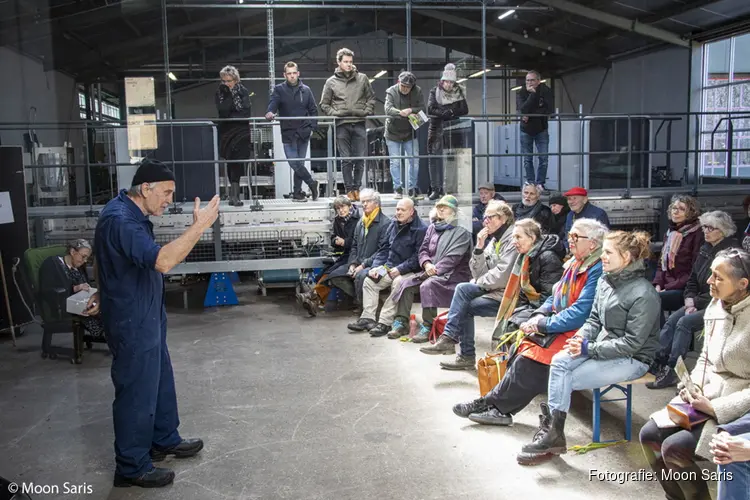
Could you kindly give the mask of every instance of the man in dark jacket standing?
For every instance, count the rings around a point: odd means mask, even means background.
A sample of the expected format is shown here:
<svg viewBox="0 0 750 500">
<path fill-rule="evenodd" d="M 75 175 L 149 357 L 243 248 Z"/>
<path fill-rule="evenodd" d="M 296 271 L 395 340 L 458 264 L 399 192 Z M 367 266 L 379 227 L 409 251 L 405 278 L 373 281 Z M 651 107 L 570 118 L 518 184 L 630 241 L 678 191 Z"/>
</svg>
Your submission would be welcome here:
<svg viewBox="0 0 750 500">
<path fill-rule="evenodd" d="M 520 89 L 517 95 L 517 110 L 522 116 L 520 124 L 520 137 L 521 153 L 525 155 L 523 159 L 526 179 L 528 183 L 535 183 L 545 190 L 544 184 L 546 180 L 548 161 L 549 136 L 548 131 L 548 117 L 539 115 L 550 115 L 554 109 L 554 99 L 551 89 L 541 82 L 541 74 L 536 71 L 529 71 L 526 76 L 524 88 Z M 539 155 L 538 160 L 538 170 L 535 174 L 533 159 L 534 145 Z"/>
<path fill-rule="evenodd" d="M 403 189 L 401 176 L 402 165 L 406 162 L 398 157 L 409 156 L 408 161 L 407 187 L 409 196 L 419 198 L 419 190 L 417 186 L 419 167 L 419 150 L 418 141 L 409 119 L 410 115 L 417 115 L 425 109 L 424 100 L 421 88 L 416 85 L 416 77 L 413 73 L 406 71 L 399 74 L 399 82 L 386 90 L 385 114 L 391 116 L 386 120 L 385 129 L 385 137 L 390 158 L 390 171 L 393 183 L 393 189 L 397 199 L 403 196 Z"/>
<path fill-rule="evenodd" d="M 426 234 L 427 226 L 414 210 L 414 202 L 407 198 L 398 202 L 395 216 L 388 230 L 387 238 L 379 248 L 373 259 L 372 265 L 363 284 L 363 311 L 358 321 L 348 325 L 349 330 L 359 332 L 371 330 L 371 336 L 382 336 L 387 334 L 390 328 L 375 330 L 378 325 L 376 318 L 380 291 L 391 288 L 394 281 L 400 276 L 409 276 L 420 269 L 419 258 L 419 250 Z M 390 326 L 396 313 L 397 303 L 387 298 L 380 313 L 381 318 L 387 318 L 386 323 Z"/>
<path fill-rule="evenodd" d="M 307 200 L 301 189 L 303 181 L 307 184 L 311 191 L 313 201 L 317 200 L 319 193 L 318 185 L 304 165 L 304 161 L 296 160 L 306 157 L 310 142 L 312 131 L 317 125 L 317 120 L 313 118 L 309 120 L 281 120 L 281 126 L 282 140 L 285 154 L 294 173 L 292 200 Z M 285 117 L 317 116 L 317 105 L 311 89 L 299 80 L 299 72 L 297 64 L 289 61 L 285 66 L 285 82 L 275 86 L 268 107 L 265 117 L 269 120 L 273 120 L 277 113 Z"/>
<path fill-rule="evenodd" d="M 342 48 L 336 54 L 338 66 L 334 74 L 325 82 L 320 103 L 321 111 L 328 116 L 336 117 L 336 136 L 338 155 L 345 158 L 367 156 L 366 117 L 374 113 L 376 98 L 368 77 L 364 73 L 359 73 L 353 63 L 354 54 L 350 49 Z M 343 159 L 341 162 L 345 188 L 348 197 L 353 201 L 358 201 L 364 167 L 364 160 Z"/>
</svg>

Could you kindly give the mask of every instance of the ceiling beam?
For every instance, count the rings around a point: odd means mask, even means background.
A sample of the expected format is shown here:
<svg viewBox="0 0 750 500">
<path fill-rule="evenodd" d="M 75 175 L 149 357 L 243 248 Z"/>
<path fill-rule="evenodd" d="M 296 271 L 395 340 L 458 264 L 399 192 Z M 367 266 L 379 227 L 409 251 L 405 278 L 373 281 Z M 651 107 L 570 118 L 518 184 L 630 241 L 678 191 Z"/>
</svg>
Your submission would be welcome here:
<svg viewBox="0 0 750 500">
<path fill-rule="evenodd" d="M 491 25 L 486 25 L 486 33 L 520 44 L 530 46 L 544 51 L 548 51 L 560 55 L 588 62 L 595 62 L 604 58 L 601 55 L 587 52 L 570 50 L 564 47 L 556 45 L 530 37 L 528 38 L 510 31 L 504 30 Z M 420 11 L 418 15 L 440 20 L 476 31 L 482 32 L 482 24 L 462 17 L 437 11 L 425 12 Z"/>
<path fill-rule="evenodd" d="M 646 15 L 638 20 L 641 22 L 647 24 L 652 24 L 695 10 L 717 3 L 719 0 L 694 0 L 679 4 L 673 4 Z"/>
<path fill-rule="evenodd" d="M 622 30 L 635 33 L 667 43 L 687 48 L 691 47 L 691 42 L 685 39 L 679 35 L 669 31 L 654 27 L 637 20 L 633 20 L 580 5 L 569 0 L 534 0 L 538 3 L 585 18 L 613 26 Z"/>
</svg>

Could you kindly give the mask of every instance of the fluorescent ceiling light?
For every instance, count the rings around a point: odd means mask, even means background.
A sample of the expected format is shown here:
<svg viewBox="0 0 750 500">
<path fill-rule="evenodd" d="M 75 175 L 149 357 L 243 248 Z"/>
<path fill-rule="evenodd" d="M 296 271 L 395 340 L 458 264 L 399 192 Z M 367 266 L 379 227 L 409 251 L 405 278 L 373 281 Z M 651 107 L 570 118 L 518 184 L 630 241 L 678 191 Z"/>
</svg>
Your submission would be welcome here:
<svg viewBox="0 0 750 500">
<path fill-rule="evenodd" d="M 373 78 L 374 79 L 376 79 L 385 75 L 387 72 L 386 70 L 382 70 L 376 74 Z"/>
<path fill-rule="evenodd" d="M 513 10 L 509 10 L 502 14 L 498 16 L 498 19 L 501 20 L 510 16 L 514 14 L 515 12 L 514 8 Z"/>
<path fill-rule="evenodd" d="M 511 88 L 511 91 L 517 91 L 521 89 L 522 87 L 523 86 L 519 86 Z"/>
<path fill-rule="evenodd" d="M 177 77 L 171 72 L 169 72 L 168 75 L 169 78 L 174 81 L 177 81 Z"/>
<path fill-rule="evenodd" d="M 487 68 L 489 69 L 481 70 L 469 76 L 469 78 L 472 78 L 480 76 L 484 73 L 491 71 L 491 69 Z"/>
</svg>

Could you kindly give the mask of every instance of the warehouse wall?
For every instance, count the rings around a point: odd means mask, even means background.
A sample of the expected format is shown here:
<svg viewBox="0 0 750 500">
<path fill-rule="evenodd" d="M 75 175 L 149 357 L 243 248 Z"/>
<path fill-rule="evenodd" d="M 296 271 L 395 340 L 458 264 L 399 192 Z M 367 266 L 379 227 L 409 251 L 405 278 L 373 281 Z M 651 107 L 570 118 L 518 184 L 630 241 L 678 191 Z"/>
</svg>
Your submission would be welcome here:
<svg viewBox="0 0 750 500">
<path fill-rule="evenodd" d="M 630 114 L 683 113 L 689 112 L 690 78 L 690 50 L 675 47 L 615 62 L 608 73 L 605 69 L 592 69 L 565 76 L 557 81 L 556 102 L 562 113 L 578 112 L 579 105 L 583 106 L 583 114 L 613 113 Z M 672 150 L 687 150 L 688 118 L 684 115 L 680 121 L 672 122 Z M 673 180 L 682 178 L 687 161 L 686 153 L 675 153 L 671 160 Z M 666 130 L 662 130 L 655 149 L 666 150 Z M 652 165 L 665 165 L 666 155 L 655 154 L 652 159 Z M 658 128 L 660 121 L 653 121 L 653 127 Z M 595 98 L 601 86 L 601 92 Z"/>
<path fill-rule="evenodd" d="M 56 71 L 46 71 L 40 62 L 8 48 L 0 46 L 0 118 L 0 122 L 29 122 L 31 108 L 36 107 L 36 122 L 54 122 L 79 120 L 78 100 L 74 79 Z M 46 146 L 62 146 L 66 140 L 74 144 L 80 143 L 78 131 L 69 129 L 51 130 L 36 129 L 36 133 L 41 143 Z M 3 145 L 22 145 L 26 129 L 0 130 L 0 139 Z"/>
</svg>

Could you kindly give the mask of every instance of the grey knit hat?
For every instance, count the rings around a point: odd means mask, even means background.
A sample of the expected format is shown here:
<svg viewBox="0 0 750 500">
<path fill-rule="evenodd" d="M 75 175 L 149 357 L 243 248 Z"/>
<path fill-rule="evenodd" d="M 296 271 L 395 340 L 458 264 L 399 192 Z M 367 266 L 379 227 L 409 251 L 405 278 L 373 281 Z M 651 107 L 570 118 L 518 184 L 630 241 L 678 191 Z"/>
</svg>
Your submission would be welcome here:
<svg viewBox="0 0 750 500">
<path fill-rule="evenodd" d="M 400 72 L 398 79 L 401 84 L 409 86 L 413 86 L 416 82 L 417 78 L 414 74 L 408 71 Z"/>
</svg>

